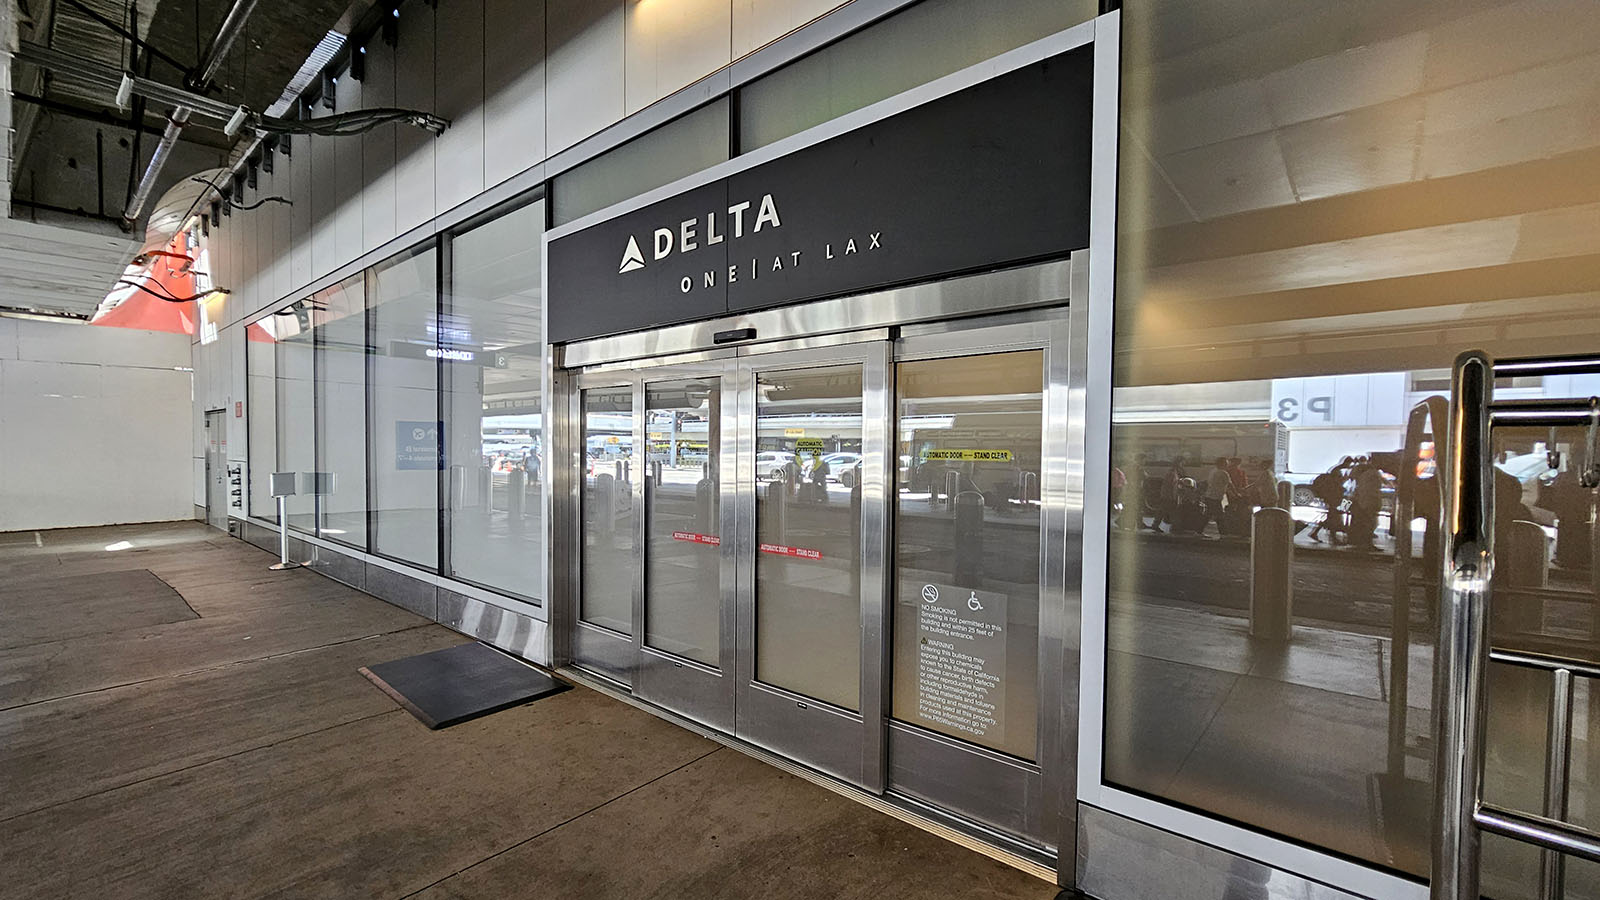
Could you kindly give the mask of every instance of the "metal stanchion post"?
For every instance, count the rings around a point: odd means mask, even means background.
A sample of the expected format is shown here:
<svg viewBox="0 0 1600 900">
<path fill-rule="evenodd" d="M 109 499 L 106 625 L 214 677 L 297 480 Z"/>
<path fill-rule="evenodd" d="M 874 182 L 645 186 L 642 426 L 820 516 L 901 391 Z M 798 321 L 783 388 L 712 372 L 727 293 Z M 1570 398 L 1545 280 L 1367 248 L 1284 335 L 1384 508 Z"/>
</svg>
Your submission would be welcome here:
<svg viewBox="0 0 1600 900">
<path fill-rule="evenodd" d="M 303 563 L 290 561 L 288 554 L 288 529 L 287 498 L 295 493 L 295 472 L 271 474 L 269 480 L 270 492 L 276 499 L 277 505 L 280 539 L 280 563 L 269 566 L 270 570 L 280 571 L 301 567 Z"/>
</svg>

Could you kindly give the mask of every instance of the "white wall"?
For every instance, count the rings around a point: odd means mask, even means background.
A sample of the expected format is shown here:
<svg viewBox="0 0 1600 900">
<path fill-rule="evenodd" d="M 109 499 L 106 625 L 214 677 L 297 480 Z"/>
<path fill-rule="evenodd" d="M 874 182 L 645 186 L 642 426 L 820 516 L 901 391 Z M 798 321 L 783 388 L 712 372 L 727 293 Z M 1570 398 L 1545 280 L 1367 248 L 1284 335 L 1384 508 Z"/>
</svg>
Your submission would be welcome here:
<svg viewBox="0 0 1600 900">
<path fill-rule="evenodd" d="M 192 517 L 190 344 L 187 335 L 0 318 L 0 531 L 187 519 Z"/>
</svg>

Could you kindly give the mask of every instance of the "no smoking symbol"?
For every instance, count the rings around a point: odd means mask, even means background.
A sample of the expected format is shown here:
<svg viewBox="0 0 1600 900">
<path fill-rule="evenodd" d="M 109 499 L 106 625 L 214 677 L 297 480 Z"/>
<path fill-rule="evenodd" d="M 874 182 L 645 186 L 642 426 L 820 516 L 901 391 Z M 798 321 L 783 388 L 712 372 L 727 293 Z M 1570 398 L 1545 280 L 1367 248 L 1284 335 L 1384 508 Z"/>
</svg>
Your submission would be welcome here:
<svg viewBox="0 0 1600 900">
<path fill-rule="evenodd" d="M 926 584 L 922 590 L 922 596 L 926 603 L 934 603 L 938 601 L 939 597 L 939 593 L 937 587 L 931 584 Z"/>
</svg>

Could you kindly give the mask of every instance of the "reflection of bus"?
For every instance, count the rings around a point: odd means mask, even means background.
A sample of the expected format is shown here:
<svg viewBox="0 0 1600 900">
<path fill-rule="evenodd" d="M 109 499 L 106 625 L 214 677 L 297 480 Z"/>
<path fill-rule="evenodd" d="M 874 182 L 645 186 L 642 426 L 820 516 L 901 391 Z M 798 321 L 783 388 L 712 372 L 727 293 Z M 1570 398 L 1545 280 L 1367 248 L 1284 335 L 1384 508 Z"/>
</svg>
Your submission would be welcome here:
<svg viewBox="0 0 1600 900">
<path fill-rule="evenodd" d="M 1288 468 L 1289 430 L 1275 421 L 1254 420 L 1237 422 L 1181 422 L 1117 424 L 1113 427 L 1118 466 L 1131 467 L 1139 454 L 1145 454 L 1147 467 L 1156 467 L 1162 471 L 1175 460 L 1181 458 L 1187 468 L 1208 467 L 1218 456 L 1246 460 L 1271 459 L 1274 471 L 1281 472 Z"/>
</svg>

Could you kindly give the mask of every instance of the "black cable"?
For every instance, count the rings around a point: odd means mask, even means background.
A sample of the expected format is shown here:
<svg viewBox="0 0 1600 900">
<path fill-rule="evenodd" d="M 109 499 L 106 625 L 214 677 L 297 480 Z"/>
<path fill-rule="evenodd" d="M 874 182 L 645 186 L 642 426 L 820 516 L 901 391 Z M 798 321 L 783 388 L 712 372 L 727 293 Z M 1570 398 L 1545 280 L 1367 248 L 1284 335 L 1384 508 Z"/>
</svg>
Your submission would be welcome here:
<svg viewBox="0 0 1600 900">
<path fill-rule="evenodd" d="M 265 197 L 252 204 L 242 204 L 231 201 L 216 182 L 195 175 L 190 180 L 196 183 L 205 184 L 218 192 L 222 203 L 232 210 L 249 211 L 256 209 L 268 202 L 276 202 L 291 206 L 293 205 L 292 201 L 282 196 L 273 196 Z M 192 214 L 195 205 L 191 205 L 190 212 Z"/>
<path fill-rule="evenodd" d="M 166 302 L 179 303 L 186 303 L 196 301 L 212 293 L 199 294 L 185 298 L 180 298 L 168 293 L 159 292 L 141 283 L 126 279 L 121 279 L 115 284 L 133 287 Z"/>
<path fill-rule="evenodd" d="M 65 0 L 84 14 L 114 33 L 132 42 L 150 54 L 172 66 L 187 77 L 192 73 L 192 69 L 164 52 L 133 34 L 119 24 L 103 16 L 79 0 Z"/>
<path fill-rule="evenodd" d="M 240 211 L 251 211 L 256 209 L 269 202 L 276 202 L 286 205 L 293 206 L 292 201 L 284 197 L 275 195 L 263 198 L 252 204 L 239 204 L 229 203 L 232 209 Z"/>
</svg>

